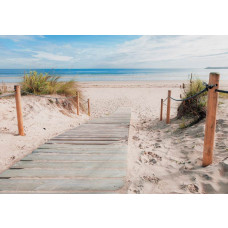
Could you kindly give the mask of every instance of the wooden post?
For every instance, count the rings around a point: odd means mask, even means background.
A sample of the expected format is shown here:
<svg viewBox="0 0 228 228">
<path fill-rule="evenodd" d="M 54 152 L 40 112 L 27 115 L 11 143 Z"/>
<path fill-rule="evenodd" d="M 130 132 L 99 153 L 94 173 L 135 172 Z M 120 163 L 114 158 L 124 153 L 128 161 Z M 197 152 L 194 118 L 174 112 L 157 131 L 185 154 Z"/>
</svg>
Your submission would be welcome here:
<svg viewBox="0 0 228 228">
<path fill-rule="evenodd" d="M 88 116 L 90 116 L 90 100 L 88 98 Z"/>
<path fill-rule="evenodd" d="M 19 85 L 16 85 L 15 88 L 16 94 L 15 92 L 16 108 L 17 113 L 18 127 L 19 135 L 24 136 L 25 136 L 23 125 L 23 118 L 22 114 L 21 101 L 21 90 Z"/>
<path fill-rule="evenodd" d="M 170 99 L 171 95 L 171 90 L 168 90 L 167 106 L 167 114 L 166 123 L 169 124 L 170 124 L 170 115 L 171 101 L 171 97 Z"/>
<path fill-rule="evenodd" d="M 160 117 L 160 121 L 162 121 L 163 115 L 163 99 L 161 99 L 161 104 Z"/>
<path fill-rule="evenodd" d="M 76 100 L 77 104 L 77 115 L 79 115 L 79 92 L 77 92 Z"/>
<path fill-rule="evenodd" d="M 218 85 L 208 90 L 208 91 L 207 112 L 206 117 L 205 133 L 204 140 L 203 160 L 203 166 L 207 166 L 211 164 L 212 164 L 213 158 L 214 139 L 216 126 L 216 114 L 218 102 L 218 94 L 215 90 L 219 88 L 219 81 L 220 75 L 217 73 L 210 73 L 209 84 L 210 85 Z"/>
</svg>

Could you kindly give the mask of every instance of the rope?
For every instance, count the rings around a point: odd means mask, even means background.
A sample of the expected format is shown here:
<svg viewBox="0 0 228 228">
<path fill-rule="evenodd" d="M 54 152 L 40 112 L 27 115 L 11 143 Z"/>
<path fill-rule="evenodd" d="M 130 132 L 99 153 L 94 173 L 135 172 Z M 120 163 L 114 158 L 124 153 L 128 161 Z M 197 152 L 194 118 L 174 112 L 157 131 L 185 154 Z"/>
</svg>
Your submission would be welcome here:
<svg viewBox="0 0 228 228">
<path fill-rule="evenodd" d="M 0 95 L 0 98 L 11 96 L 14 96 L 15 94 L 16 93 L 12 93 L 10 94 Z"/>
<path fill-rule="evenodd" d="M 211 89 L 216 86 L 217 86 L 217 84 L 213 85 L 209 85 L 204 82 L 203 84 L 206 86 L 204 89 L 197 93 L 192 96 L 182 99 L 176 99 L 170 96 L 171 99 L 175 101 L 184 101 L 189 100 L 197 96 L 198 96 L 203 93 L 207 91 L 209 90 L 207 89 Z"/>
<path fill-rule="evenodd" d="M 207 91 L 209 89 L 206 88 L 204 89 L 192 96 L 182 99 L 176 99 L 170 96 L 171 99 L 175 101 L 184 101 L 189 100 Z"/>
<path fill-rule="evenodd" d="M 228 93 L 228 91 L 216 89 L 215 91 L 218 92 L 224 93 Z"/>
</svg>

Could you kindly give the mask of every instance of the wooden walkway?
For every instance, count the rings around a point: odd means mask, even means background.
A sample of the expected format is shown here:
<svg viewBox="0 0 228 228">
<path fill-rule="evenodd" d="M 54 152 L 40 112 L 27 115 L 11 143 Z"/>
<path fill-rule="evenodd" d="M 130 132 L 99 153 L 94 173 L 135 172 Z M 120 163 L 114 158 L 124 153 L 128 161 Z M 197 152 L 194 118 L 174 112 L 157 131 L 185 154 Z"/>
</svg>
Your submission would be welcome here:
<svg viewBox="0 0 228 228">
<path fill-rule="evenodd" d="M 0 193 L 124 193 L 124 189 L 127 165 L 127 146 L 131 112 L 130 108 L 119 108 L 116 112 L 109 116 L 95 119 L 79 126 L 53 138 L 44 144 L 0 175 Z"/>
</svg>

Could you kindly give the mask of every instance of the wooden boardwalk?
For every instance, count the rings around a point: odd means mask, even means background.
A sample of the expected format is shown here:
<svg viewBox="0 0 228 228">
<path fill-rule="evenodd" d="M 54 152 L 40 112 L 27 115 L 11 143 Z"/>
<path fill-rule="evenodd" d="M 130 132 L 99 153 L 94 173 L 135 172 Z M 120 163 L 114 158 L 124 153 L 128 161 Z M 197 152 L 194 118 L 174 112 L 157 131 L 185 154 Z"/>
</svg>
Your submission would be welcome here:
<svg viewBox="0 0 228 228">
<path fill-rule="evenodd" d="M 128 136 L 131 114 L 130 108 L 119 108 L 116 112 L 109 116 L 96 119 L 90 121 L 53 138 L 44 144 L 0 175 L 0 193 L 119 193 L 124 193 L 124 189 L 127 165 L 127 148 Z"/>
</svg>

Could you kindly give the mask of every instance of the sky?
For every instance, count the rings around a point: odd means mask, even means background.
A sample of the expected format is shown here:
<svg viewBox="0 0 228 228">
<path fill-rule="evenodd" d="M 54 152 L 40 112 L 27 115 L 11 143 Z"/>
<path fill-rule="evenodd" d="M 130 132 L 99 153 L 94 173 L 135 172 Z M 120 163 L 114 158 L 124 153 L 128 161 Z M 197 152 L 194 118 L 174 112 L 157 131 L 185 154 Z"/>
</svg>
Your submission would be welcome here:
<svg viewBox="0 0 228 228">
<path fill-rule="evenodd" d="M 204 68 L 209 66 L 228 67 L 228 36 L 151 36 L 81 36 L 77 35 L 73 36 L 6 36 L 0 35 L 0 69 L 26 69 L 53 68 L 58 69 L 71 68 L 75 69 L 82 68 Z"/>
</svg>

